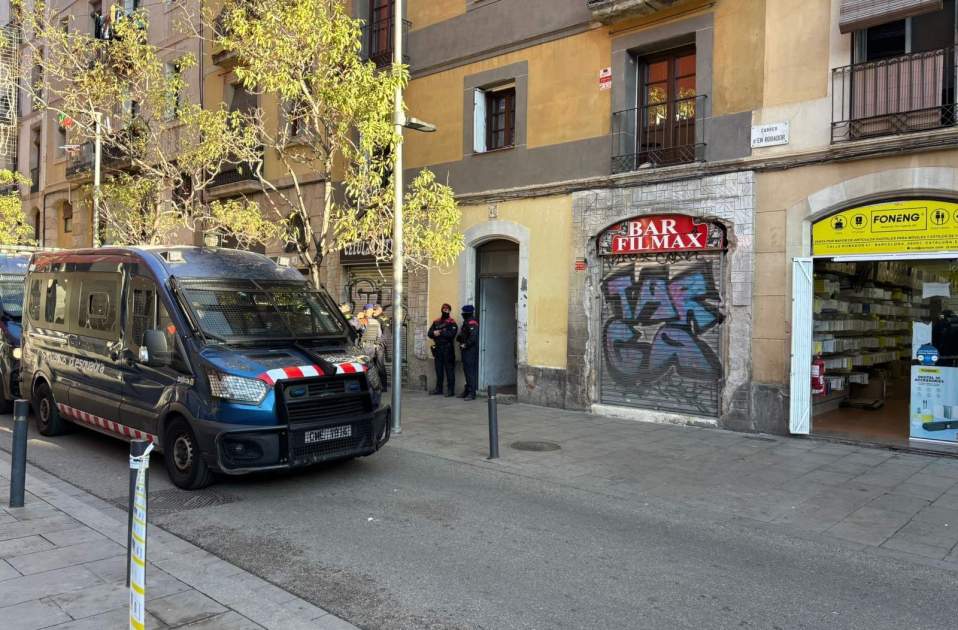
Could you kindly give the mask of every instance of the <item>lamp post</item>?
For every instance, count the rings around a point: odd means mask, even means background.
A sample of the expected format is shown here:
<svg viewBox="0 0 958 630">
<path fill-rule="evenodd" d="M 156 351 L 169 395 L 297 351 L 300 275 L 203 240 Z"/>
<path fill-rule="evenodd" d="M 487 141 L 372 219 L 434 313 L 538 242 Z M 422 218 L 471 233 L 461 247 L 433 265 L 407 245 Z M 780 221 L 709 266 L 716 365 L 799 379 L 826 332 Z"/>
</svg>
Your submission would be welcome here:
<svg viewBox="0 0 958 630">
<path fill-rule="evenodd" d="M 401 434 L 401 396 L 402 384 L 401 377 L 402 351 L 401 339 L 404 262 L 403 239 L 403 157 L 402 136 L 404 128 L 425 132 L 436 132 L 435 125 L 411 117 L 407 120 L 404 113 L 402 88 L 397 86 L 394 96 L 394 119 L 395 129 L 399 139 L 395 151 L 395 161 L 393 169 L 394 181 L 394 197 L 393 252 L 393 336 L 392 375 L 393 385 L 391 403 L 391 430 L 393 434 Z M 395 0 L 393 20 L 393 65 L 397 68 L 403 63 L 402 48 L 403 0 Z"/>
</svg>

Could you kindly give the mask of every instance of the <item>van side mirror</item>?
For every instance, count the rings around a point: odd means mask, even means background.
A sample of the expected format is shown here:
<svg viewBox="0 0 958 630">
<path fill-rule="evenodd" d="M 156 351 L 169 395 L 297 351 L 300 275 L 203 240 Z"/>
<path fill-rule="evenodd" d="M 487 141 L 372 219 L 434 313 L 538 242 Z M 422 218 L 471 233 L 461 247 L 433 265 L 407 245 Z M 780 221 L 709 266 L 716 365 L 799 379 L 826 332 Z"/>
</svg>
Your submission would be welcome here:
<svg viewBox="0 0 958 630">
<path fill-rule="evenodd" d="M 149 330 L 145 332 L 144 341 L 144 346 L 140 350 L 140 360 L 143 361 L 143 350 L 146 349 L 146 364 L 152 367 L 164 367 L 170 365 L 172 361 L 172 354 L 169 350 L 166 335 L 162 332 L 158 330 Z"/>
</svg>

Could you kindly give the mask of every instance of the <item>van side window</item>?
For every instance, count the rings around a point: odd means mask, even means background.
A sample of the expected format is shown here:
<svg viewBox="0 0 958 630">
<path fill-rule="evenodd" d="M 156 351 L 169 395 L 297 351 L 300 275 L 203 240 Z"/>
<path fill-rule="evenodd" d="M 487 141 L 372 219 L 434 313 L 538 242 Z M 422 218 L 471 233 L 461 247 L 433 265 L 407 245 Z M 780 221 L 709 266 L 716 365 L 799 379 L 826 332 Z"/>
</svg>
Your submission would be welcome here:
<svg viewBox="0 0 958 630">
<path fill-rule="evenodd" d="M 77 317 L 77 324 L 80 333 L 96 337 L 109 338 L 115 338 L 117 331 L 119 282 L 120 278 L 119 274 L 83 274 L 81 284 L 79 307 Z"/>
<path fill-rule="evenodd" d="M 129 313 L 128 324 L 129 334 L 128 345 L 135 354 L 144 343 L 146 331 L 155 329 L 163 332 L 167 339 L 168 348 L 173 352 L 171 367 L 175 370 L 187 374 L 192 373 L 182 355 L 176 337 L 176 327 L 164 304 L 157 294 L 157 288 L 153 280 L 142 276 L 134 276 L 129 297 Z"/>
<path fill-rule="evenodd" d="M 34 279 L 30 285 L 28 315 L 31 320 L 36 321 L 40 320 L 40 304 L 41 298 L 40 283 L 40 279 Z"/>
<path fill-rule="evenodd" d="M 58 325 L 65 325 L 67 312 L 69 278 L 59 278 L 57 279 L 49 279 L 47 283 L 45 307 L 45 322 Z"/>
</svg>

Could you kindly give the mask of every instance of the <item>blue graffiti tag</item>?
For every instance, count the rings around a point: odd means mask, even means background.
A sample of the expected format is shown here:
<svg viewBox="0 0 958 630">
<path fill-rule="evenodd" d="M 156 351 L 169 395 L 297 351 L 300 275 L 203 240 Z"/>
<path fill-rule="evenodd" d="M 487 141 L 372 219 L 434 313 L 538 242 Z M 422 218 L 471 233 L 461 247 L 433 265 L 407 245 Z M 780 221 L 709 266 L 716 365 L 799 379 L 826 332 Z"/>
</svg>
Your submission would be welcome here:
<svg viewBox="0 0 958 630">
<path fill-rule="evenodd" d="M 643 266 L 636 281 L 633 266 L 612 272 L 603 280 L 602 289 L 610 315 L 604 325 L 603 335 L 605 364 L 610 375 L 622 385 L 644 384 L 658 381 L 671 374 L 690 379 L 716 382 L 722 378 L 722 367 L 715 348 L 701 336 L 724 320 L 718 306 L 719 297 L 710 266 L 704 264 L 670 277 L 668 266 Z"/>
</svg>

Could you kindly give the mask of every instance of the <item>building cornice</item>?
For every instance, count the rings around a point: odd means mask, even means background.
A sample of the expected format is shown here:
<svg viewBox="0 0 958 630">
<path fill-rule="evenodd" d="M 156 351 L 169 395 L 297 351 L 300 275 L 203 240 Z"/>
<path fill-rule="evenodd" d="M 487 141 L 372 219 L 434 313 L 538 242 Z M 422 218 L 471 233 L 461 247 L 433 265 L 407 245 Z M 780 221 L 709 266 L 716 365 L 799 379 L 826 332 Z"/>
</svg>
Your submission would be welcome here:
<svg viewBox="0 0 958 630">
<path fill-rule="evenodd" d="M 456 197 L 460 204 L 473 205 L 539 197 L 565 195 L 584 190 L 610 188 L 628 188 L 681 180 L 693 179 L 742 171 L 768 172 L 831 163 L 927 152 L 951 148 L 958 149 L 958 127 L 932 132 L 837 144 L 818 150 L 767 157 L 755 156 L 740 159 L 691 164 L 636 171 L 620 174 L 587 178 L 544 184 L 463 194 Z"/>
</svg>

